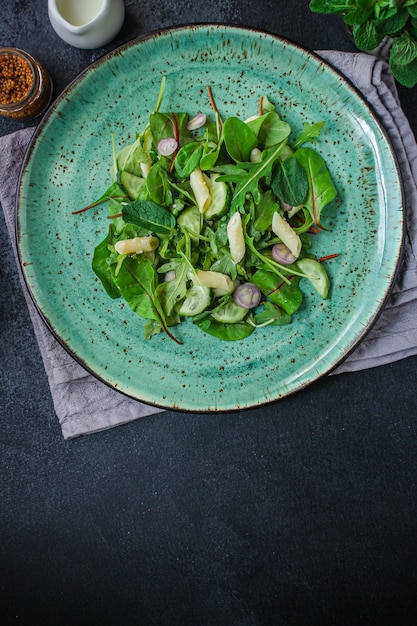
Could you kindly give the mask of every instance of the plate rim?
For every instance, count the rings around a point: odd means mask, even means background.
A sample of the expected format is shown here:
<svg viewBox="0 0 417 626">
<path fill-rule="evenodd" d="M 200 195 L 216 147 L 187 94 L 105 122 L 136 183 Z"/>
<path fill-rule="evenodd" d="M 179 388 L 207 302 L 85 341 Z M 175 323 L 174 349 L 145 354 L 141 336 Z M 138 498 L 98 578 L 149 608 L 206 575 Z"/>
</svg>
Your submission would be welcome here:
<svg viewBox="0 0 417 626">
<path fill-rule="evenodd" d="M 292 395 L 314 384 L 334 371 L 351 355 L 364 340 L 379 319 L 391 294 L 398 275 L 404 253 L 404 244 L 406 233 L 406 209 L 404 183 L 398 160 L 391 137 L 372 106 L 352 80 L 318 53 L 291 39 L 268 30 L 255 27 L 217 22 L 198 22 L 181 24 L 153 30 L 138 36 L 116 47 L 91 63 L 75 76 L 52 102 L 35 128 L 27 146 L 19 173 L 15 198 L 15 238 L 18 261 L 27 291 L 37 312 L 48 330 L 72 358 L 97 380 L 126 397 L 153 407 L 191 414 L 230 413 L 255 409 L 267 406 Z M 41 140 L 43 130 L 55 113 L 56 108 L 79 83 L 90 73 L 113 57 L 121 54 L 125 51 L 149 40 L 179 32 L 188 32 L 207 29 L 226 31 L 247 32 L 273 39 L 298 50 L 308 57 L 312 57 L 321 65 L 325 66 L 327 72 L 331 72 L 349 88 L 361 102 L 384 138 L 394 166 L 401 199 L 401 223 L 401 242 L 398 247 L 395 265 L 385 289 L 385 293 L 371 319 L 352 342 L 350 348 L 346 350 L 327 368 L 294 388 L 278 394 L 273 398 L 265 398 L 243 406 L 203 408 L 192 408 L 143 399 L 116 387 L 93 369 L 82 357 L 75 352 L 55 328 L 41 308 L 31 287 L 27 276 L 20 243 L 20 219 L 21 209 L 20 202 L 21 186 L 36 143 Z"/>
</svg>

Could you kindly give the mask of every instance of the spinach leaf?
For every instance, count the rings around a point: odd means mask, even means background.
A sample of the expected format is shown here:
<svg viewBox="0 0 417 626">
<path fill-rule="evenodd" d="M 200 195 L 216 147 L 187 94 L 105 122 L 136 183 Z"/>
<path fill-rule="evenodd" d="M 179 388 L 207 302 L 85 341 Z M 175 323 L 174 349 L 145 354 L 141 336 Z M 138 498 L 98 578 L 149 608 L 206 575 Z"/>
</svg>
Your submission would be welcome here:
<svg viewBox="0 0 417 626">
<path fill-rule="evenodd" d="M 302 277 L 296 276 L 290 276 L 289 284 L 283 281 L 275 274 L 267 270 L 259 269 L 252 276 L 251 281 L 258 286 L 261 291 L 268 299 L 286 312 L 287 314 L 292 315 L 300 306 L 303 299 L 303 295 L 298 285 Z"/>
<path fill-rule="evenodd" d="M 167 113 L 155 112 L 150 115 L 149 123 L 155 147 L 163 139 L 175 137 L 181 145 L 191 138 L 191 134 L 186 127 L 188 119 L 188 115 L 185 113 L 172 113 L 174 112 Z"/>
<path fill-rule="evenodd" d="M 142 227 L 152 233 L 163 235 L 169 234 L 175 226 L 176 222 L 175 217 L 165 208 L 150 200 L 137 200 L 127 204 L 122 207 L 122 215 L 124 220 Z"/>
<path fill-rule="evenodd" d="M 180 343 L 168 330 L 166 315 L 156 294 L 157 278 L 156 270 L 151 262 L 145 257 L 126 257 L 115 279 L 116 284 L 119 289 L 122 296 L 127 302 L 130 308 L 141 317 L 146 319 L 158 321 L 167 335 L 177 343 Z"/>
<path fill-rule="evenodd" d="M 97 277 L 99 278 L 105 290 L 110 297 L 114 299 L 119 298 L 121 294 L 114 281 L 114 277 L 111 265 L 111 258 L 113 254 L 110 249 L 113 242 L 113 229 L 111 224 L 106 238 L 95 247 L 92 262 L 92 268 Z"/>
<path fill-rule="evenodd" d="M 203 151 L 203 144 L 200 142 L 191 142 L 184 145 L 179 149 L 174 162 L 175 170 L 178 176 L 183 179 L 189 177 L 192 172 L 199 166 Z"/>
<path fill-rule="evenodd" d="M 324 159 L 314 149 L 304 147 L 298 149 L 294 154 L 294 156 L 304 168 L 307 174 L 309 185 L 308 195 L 305 204 L 316 224 L 320 224 L 321 213 L 324 207 L 336 197 L 337 191 L 334 185 Z"/>
<path fill-rule="evenodd" d="M 171 270 L 175 271 L 175 278 L 170 281 L 160 283 L 156 289 L 156 294 L 167 316 L 171 315 L 176 305 L 185 297 L 187 290 L 187 285 L 189 268 L 189 264 L 182 259 L 174 260 L 169 264 Z"/>
<path fill-rule="evenodd" d="M 146 178 L 146 187 L 149 199 L 158 204 L 168 206 L 172 203 L 172 194 L 168 174 L 162 166 L 160 162 L 156 162 L 150 169 Z"/>
<path fill-rule="evenodd" d="M 272 221 L 273 215 L 280 207 L 272 190 L 268 190 L 261 194 L 259 203 L 256 205 L 255 214 L 254 226 L 257 231 L 262 232 L 270 229 Z"/>
<path fill-rule="evenodd" d="M 206 333 L 225 341 L 237 341 L 242 340 L 249 336 L 254 331 L 254 327 L 246 322 L 241 322 L 233 324 L 224 324 L 207 318 L 203 320 L 195 323 L 200 329 Z"/>
<path fill-rule="evenodd" d="M 141 163 L 146 163 L 149 157 L 147 152 L 142 145 L 141 139 L 139 136 L 135 142 L 124 147 L 117 155 L 117 167 L 119 171 L 125 171 L 137 176 L 141 176 Z"/>
<path fill-rule="evenodd" d="M 262 123 L 259 130 L 258 137 L 258 146 L 263 149 L 271 147 L 276 145 L 287 139 L 290 135 L 291 129 L 290 125 L 284 121 L 280 119 L 279 115 L 276 112 L 272 111 L 262 116 Z"/>
<path fill-rule="evenodd" d="M 280 326 L 285 325 L 291 322 L 291 315 L 287 313 L 271 302 L 266 301 L 263 304 L 262 310 L 258 312 L 254 315 L 254 323 L 256 327 L 261 327 L 269 325 Z"/>
<path fill-rule="evenodd" d="M 223 128 L 224 142 L 228 153 L 235 162 L 249 161 L 251 152 L 257 145 L 257 138 L 255 134 L 246 123 L 236 117 L 230 117 L 226 119 Z"/>
</svg>

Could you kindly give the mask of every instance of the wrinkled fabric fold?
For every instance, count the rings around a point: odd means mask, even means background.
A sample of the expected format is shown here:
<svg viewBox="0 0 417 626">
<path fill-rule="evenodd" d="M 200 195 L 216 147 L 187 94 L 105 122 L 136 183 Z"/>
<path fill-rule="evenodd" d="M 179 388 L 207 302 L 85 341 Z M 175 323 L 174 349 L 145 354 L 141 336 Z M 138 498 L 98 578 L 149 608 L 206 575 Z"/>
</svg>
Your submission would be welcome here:
<svg viewBox="0 0 417 626">
<path fill-rule="evenodd" d="M 346 53 L 334 51 L 319 51 L 319 55 L 341 72 L 354 84 L 371 106 L 384 127 L 392 143 L 403 179 L 407 228 L 405 237 L 404 256 L 391 294 L 380 316 L 367 336 L 355 350 L 332 374 L 355 371 L 393 362 L 417 354 L 417 146 L 409 124 L 400 106 L 395 83 L 386 63 L 371 56 L 360 53 Z M 51 333 L 41 318 L 27 290 L 19 266 L 15 240 L 15 199 L 19 176 L 26 149 L 34 132 L 34 128 L 28 128 L 0 138 L 0 202 L 2 206 L 25 297 L 48 379 L 55 410 L 65 439 L 96 432 L 132 421 L 150 414 L 161 412 L 160 408 L 150 406 L 124 396 L 93 376 L 74 360 Z"/>
</svg>

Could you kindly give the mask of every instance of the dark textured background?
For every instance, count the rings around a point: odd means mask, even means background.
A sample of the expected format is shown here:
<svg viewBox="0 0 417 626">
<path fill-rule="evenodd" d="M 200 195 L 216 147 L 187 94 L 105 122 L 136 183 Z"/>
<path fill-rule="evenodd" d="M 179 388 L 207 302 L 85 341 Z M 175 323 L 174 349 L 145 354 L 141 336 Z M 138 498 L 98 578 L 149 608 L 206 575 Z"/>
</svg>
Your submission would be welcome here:
<svg viewBox="0 0 417 626">
<path fill-rule="evenodd" d="M 0 218 L 0 244 L 0 414 L 0 611 L 4 623 L 31 625 L 225 625 L 229 626 L 288 625 L 404 625 L 417 623 L 417 391 L 417 358 L 359 373 L 326 378 L 295 395 L 266 408 L 227 415 L 189 415 L 167 412 L 98 434 L 65 442 L 54 414 L 44 371 L 20 288 L 4 223 Z M 126 0 L 126 22 L 118 38 L 105 48 L 93 51 L 75 50 L 57 38 L 47 19 L 47 0 L 1 0 L 0 45 L 20 46 L 44 62 L 53 77 L 56 95 L 89 64 L 119 44 L 141 34 L 174 24 L 214 21 L 263 28 L 289 38 L 309 48 L 354 50 L 340 19 L 310 14 L 307 0 L 142 2 Z M 400 89 L 401 103 L 417 133 L 417 90 Z M 2 135 L 22 127 L 0 117 Z"/>
</svg>

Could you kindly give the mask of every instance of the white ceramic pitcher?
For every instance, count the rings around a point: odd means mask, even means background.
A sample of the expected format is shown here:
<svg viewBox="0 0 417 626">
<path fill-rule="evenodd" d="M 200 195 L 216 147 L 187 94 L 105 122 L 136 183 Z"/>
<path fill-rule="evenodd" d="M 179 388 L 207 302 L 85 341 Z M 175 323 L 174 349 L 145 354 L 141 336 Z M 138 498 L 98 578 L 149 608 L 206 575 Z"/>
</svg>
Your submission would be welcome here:
<svg viewBox="0 0 417 626">
<path fill-rule="evenodd" d="M 125 15 L 124 0 L 48 0 L 48 13 L 51 24 L 56 33 L 67 43 L 77 48 L 90 49 L 102 47 L 113 39 L 121 29 Z"/>
</svg>

